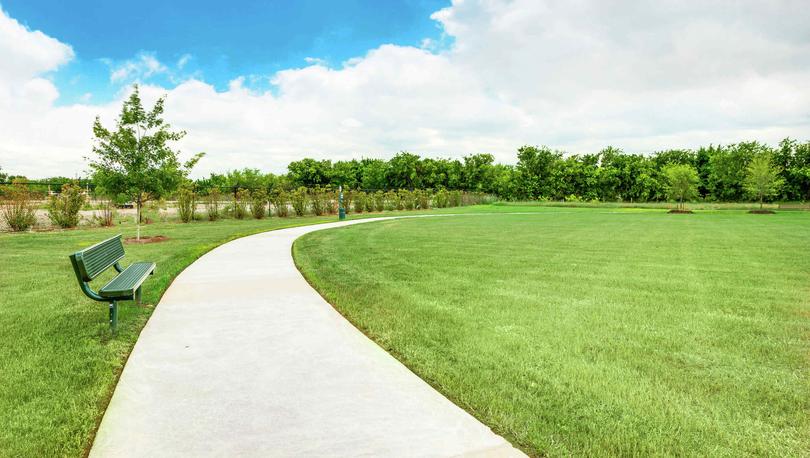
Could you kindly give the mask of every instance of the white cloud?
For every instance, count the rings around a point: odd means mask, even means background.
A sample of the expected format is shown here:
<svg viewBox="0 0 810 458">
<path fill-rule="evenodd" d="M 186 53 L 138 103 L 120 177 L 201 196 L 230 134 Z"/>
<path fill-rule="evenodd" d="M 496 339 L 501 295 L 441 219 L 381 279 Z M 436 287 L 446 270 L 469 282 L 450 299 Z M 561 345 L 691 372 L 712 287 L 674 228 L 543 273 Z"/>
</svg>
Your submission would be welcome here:
<svg viewBox="0 0 810 458">
<path fill-rule="evenodd" d="M 455 156 L 477 152 L 493 152 L 500 161 L 513 162 L 516 148 L 523 144 L 544 144 L 577 152 L 597 150 L 610 143 L 634 152 L 754 139 L 773 143 L 788 135 L 807 140 L 810 124 L 810 39 L 803 2 L 628 2 L 624 3 L 584 2 L 470 0 L 457 2 L 433 15 L 446 33 L 439 43 L 425 40 L 421 47 L 383 45 L 334 69 L 313 58 L 305 68 L 284 70 L 270 76 L 274 91 L 248 91 L 245 77 L 236 77 L 222 93 L 197 76 L 170 90 L 148 85 L 142 88 L 148 102 L 167 92 L 167 120 L 189 132 L 181 147 L 186 152 L 207 151 L 196 174 L 247 166 L 282 172 L 288 162 L 306 156 L 336 159 L 364 156 L 390 156 L 404 149 L 424 154 Z M 0 103 L 0 166 L 32 175 L 71 174 L 83 169 L 82 157 L 90 152 L 90 126 L 95 113 L 111 124 L 120 102 L 54 108 L 56 88 L 40 76 L 71 58 L 70 48 L 42 34 L 23 29 L 13 42 L 4 38 L 3 26 L 12 20 L 0 14 L 0 57 L 15 51 L 30 62 L 12 70 L 17 76 L 0 80 L 15 95 Z M 140 55 L 123 67 L 121 79 L 130 80 L 165 71 L 165 67 Z M 15 47 L 28 39 L 30 50 Z M 247 82 L 265 76 L 247 75 Z"/>
<path fill-rule="evenodd" d="M 116 83 L 132 82 L 146 79 L 157 74 L 164 73 L 168 71 L 167 67 L 160 62 L 153 54 L 142 52 L 136 58 L 125 61 L 119 64 L 112 65 L 110 77 L 111 82 Z M 180 69 L 189 60 L 182 58 L 177 62 Z"/>
</svg>

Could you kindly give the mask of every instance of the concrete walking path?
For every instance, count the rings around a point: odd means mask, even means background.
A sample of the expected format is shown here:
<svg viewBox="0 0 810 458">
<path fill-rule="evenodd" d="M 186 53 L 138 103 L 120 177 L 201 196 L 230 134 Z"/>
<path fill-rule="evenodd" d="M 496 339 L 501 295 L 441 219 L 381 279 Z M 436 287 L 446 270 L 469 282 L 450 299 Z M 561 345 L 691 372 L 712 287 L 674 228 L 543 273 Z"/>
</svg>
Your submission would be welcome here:
<svg viewBox="0 0 810 458">
<path fill-rule="evenodd" d="M 234 240 L 206 254 L 183 271 L 170 286 L 142 332 L 123 371 L 90 453 L 92 457 L 249 456 L 353 457 L 364 456 L 524 456 L 501 437 L 448 400 L 357 330 L 308 285 L 293 263 L 291 249 L 294 240 L 307 232 L 391 218 L 377 218 L 278 230 Z"/>
</svg>

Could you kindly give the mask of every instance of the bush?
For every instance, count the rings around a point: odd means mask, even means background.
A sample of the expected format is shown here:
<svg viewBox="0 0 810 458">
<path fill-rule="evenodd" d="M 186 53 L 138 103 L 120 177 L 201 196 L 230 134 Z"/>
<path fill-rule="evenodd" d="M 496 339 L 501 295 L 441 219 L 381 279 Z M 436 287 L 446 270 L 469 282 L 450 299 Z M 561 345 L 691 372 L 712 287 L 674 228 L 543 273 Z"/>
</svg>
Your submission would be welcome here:
<svg viewBox="0 0 810 458">
<path fill-rule="evenodd" d="M 316 187 L 311 194 L 310 200 L 313 213 L 317 216 L 321 216 L 326 212 L 327 202 L 327 197 L 323 191 L 320 187 Z"/>
<path fill-rule="evenodd" d="M 4 199 L 0 207 L 0 215 L 7 226 L 13 231 L 26 231 L 35 225 L 36 221 L 35 210 L 31 195 L 26 184 L 17 183 L 3 188 Z"/>
<path fill-rule="evenodd" d="M 457 207 L 462 205 L 462 195 L 461 191 L 456 190 L 449 192 L 449 206 L 453 207 Z"/>
<path fill-rule="evenodd" d="M 113 226 L 114 219 L 116 214 L 116 208 L 113 201 L 109 199 L 104 199 L 100 201 L 97 209 L 101 211 L 99 215 L 94 212 L 93 218 L 96 223 L 97 224 L 103 227 L 109 227 Z"/>
<path fill-rule="evenodd" d="M 376 211 L 381 212 L 385 210 L 385 194 L 381 191 L 377 191 L 374 195 L 374 202 Z"/>
<path fill-rule="evenodd" d="M 374 193 L 367 193 L 365 197 L 365 210 L 368 212 L 374 212 L 376 207 L 375 202 L 375 198 Z"/>
<path fill-rule="evenodd" d="M 435 195 L 434 206 L 438 208 L 444 208 L 448 207 L 449 203 L 449 194 L 447 190 L 441 188 Z"/>
<path fill-rule="evenodd" d="M 209 221 L 216 221 L 220 216 L 219 212 L 220 192 L 219 188 L 211 188 L 207 196 L 206 195 L 205 203 L 207 214 Z"/>
<path fill-rule="evenodd" d="M 337 191 L 333 191 L 325 193 L 327 207 L 326 207 L 328 214 L 336 214 L 338 211 L 338 200 L 339 196 Z"/>
<path fill-rule="evenodd" d="M 247 206 L 248 200 L 250 199 L 249 190 L 241 188 L 235 193 L 233 207 L 233 214 L 234 218 L 239 219 L 243 219 L 248 215 Z"/>
<path fill-rule="evenodd" d="M 355 194 L 354 199 L 354 211 L 357 213 L 363 213 L 365 208 L 366 192 L 360 191 Z"/>
<path fill-rule="evenodd" d="M 80 219 L 79 213 L 86 201 L 85 196 L 80 186 L 73 184 L 67 183 L 62 186 L 61 193 L 51 197 L 48 206 L 48 215 L 53 224 L 62 228 L 72 228 L 78 226 Z"/>
<path fill-rule="evenodd" d="M 276 216 L 281 217 L 287 217 L 289 213 L 289 209 L 288 202 L 289 199 L 288 194 L 282 191 L 279 191 L 274 194 L 272 201 L 274 207 L 276 212 Z"/>
<path fill-rule="evenodd" d="M 418 204 L 420 209 L 426 210 L 430 208 L 431 195 L 430 191 L 426 190 L 420 190 L 417 195 L 418 199 Z"/>
<path fill-rule="evenodd" d="M 405 190 L 401 190 L 400 192 L 404 207 L 405 210 L 414 210 L 417 204 L 417 200 L 414 191 Z"/>
<path fill-rule="evenodd" d="M 304 216 L 306 212 L 307 206 L 307 189 L 304 187 L 300 187 L 295 191 L 294 191 L 291 198 L 293 210 L 297 216 Z"/>
<path fill-rule="evenodd" d="M 265 217 L 266 213 L 268 198 L 267 193 L 264 189 L 259 189 L 251 192 L 251 210 L 252 214 L 255 219 L 262 219 Z"/>
<path fill-rule="evenodd" d="M 196 203 L 196 194 L 193 188 L 193 184 L 187 184 L 180 187 L 177 196 L 177 206 L 180 219 L 183 223 L 188 223 L 194 219 Z"/>
<path fill-rule="evenodd" d="M 355 196 L 354 192 L 350 191 L 344 191 L 344 193 L 343 206 L 346 213 L 347 214 L 351 212 L 352 207 L 355 197 Z"/>
<path fill-rule="evenodd" d="M 385 193 L 384 198 L 385 203 L 384 204 L 384 210 L 388 211 L 392 211 L 397 208 L 398 196 L 395 191 L 389 191 Z"/>
</svg>

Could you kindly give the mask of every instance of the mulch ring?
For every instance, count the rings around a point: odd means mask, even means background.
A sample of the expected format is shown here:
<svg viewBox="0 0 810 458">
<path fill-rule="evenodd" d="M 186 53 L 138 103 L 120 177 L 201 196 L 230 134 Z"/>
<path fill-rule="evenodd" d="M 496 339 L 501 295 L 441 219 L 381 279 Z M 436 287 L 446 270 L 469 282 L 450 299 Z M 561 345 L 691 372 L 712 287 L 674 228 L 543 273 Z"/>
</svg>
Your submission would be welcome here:
<svg viewBox="0 0 810 458">
<path fill-rule="evenodd" d="M 142 244 L 157 243 L 166 241 L 170 240 L 167 236 L 158 235 L 157 236 L 141 237 L 139 240 L 134 237 L 129 237 L 124 239 L 124 242 L 128 244 Z"/>
<path fill-rule="evenodd" d="M 668 211 L 668 213 L 677 214 L 693 214 L 693 211 L 684 209 L 672 209 Z"/>
<path fill-rule="evenodd" d="M 775 212 L 771 210 L 763 209 L 757 209 L 755 210 L 751 210 L 747 213 L 756 214 L 775 214 Z"/>
</svg>

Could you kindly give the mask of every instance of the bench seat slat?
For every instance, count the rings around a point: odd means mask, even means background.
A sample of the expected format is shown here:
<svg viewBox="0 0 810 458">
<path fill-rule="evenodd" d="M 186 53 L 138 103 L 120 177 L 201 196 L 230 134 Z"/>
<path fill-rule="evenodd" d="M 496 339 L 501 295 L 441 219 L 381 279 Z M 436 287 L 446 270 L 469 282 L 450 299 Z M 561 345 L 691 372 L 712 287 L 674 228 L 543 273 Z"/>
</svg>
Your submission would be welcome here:
<svg viewBox="0 0 810 458">
<path fill-rule="evenodd" d="M 108 298 L 115 298 L 128 297 L 133 295 L 135 291 L 155 269 L 155 263 L 148 262 L 133 263 L 106 285 L 100 289 L 99 295 Z"/>
</svg>

